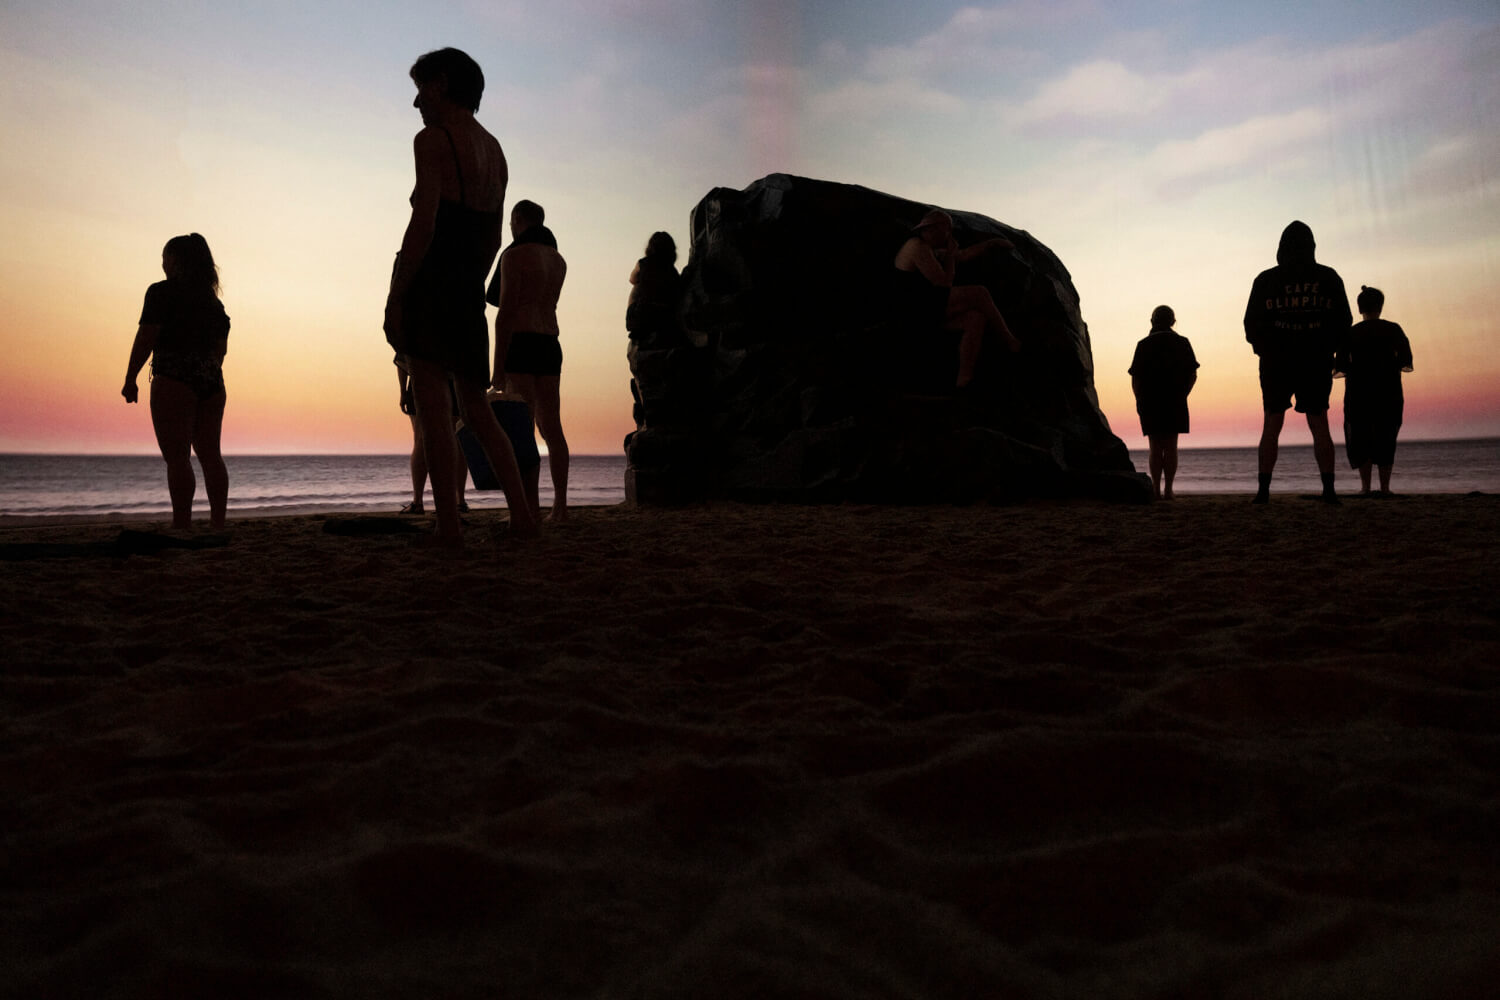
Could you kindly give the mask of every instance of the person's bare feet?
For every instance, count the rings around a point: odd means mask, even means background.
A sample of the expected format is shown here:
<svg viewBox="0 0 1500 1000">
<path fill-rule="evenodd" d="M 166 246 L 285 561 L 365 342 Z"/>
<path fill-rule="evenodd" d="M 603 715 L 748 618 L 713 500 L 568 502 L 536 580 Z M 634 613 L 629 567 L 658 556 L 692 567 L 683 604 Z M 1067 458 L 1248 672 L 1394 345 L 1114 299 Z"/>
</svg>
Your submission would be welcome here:
<svg viewBox="0 0 1500 1000">
<path fill-rule="evenodd" d="M 554 506 L 545 519 L 547 523 L 555 524 L 566 523 L 571 520 L 567 506 Z"/>
</svg>

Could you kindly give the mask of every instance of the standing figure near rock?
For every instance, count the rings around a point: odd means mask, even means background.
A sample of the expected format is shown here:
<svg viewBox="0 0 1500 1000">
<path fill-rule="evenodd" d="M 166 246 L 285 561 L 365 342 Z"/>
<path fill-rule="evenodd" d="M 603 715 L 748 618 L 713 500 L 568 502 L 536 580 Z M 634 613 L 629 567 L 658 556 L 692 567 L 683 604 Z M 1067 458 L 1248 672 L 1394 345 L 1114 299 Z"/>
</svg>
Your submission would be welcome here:
<svg viewBox="0 0 1500 1000">
<path fill-rule="evenodd" d="M 653 347 L 674 347 L 681 335 L 677 318 L 677 309 L 681 294 L 681 277 L 675 265 L 677 254 L 675 242 L 669 233 L 660 230 L 649 238 L 644 255 L 633 268 L 629 279 L 631 286 L 626 315 L 626 328 L 632 340 L 645 340 Z"/>
<path fill-rule="evenodd" d="M 560 420 L 560 373 L 563 360 L 556 309 L 566 272 L 566 263 L 558 251 L 555 236 L 544 224 L 545 214 L 541 206 L 525 199 L 516 204 L 509 219 L 514 242 L 502 254 L 488 293 L 489 301 L 500 308 L 495 321 L 495 389 L 510 389 L 530 406 L 538 431 L 546 444 L 554 492 L 550 521 L 561 522 L 567 518 L 568 446 Z M 539 498 L 532 496 L 533 507 Z"/>
<path fill-rule="evenodd" d="M 162 269 L 167 278 L 148 287 L 121 394 L 128 404 L 138 400 L 137 375 L 150 356 L 152 367 L 150 405 L 153 427 L 166 466 L 174 529 L 189 529 L 196 479 L 189 451 L 198 454 L 210 506 L 211 528 L 222 530 L 226 523 L 228 472 L 219 447 L 226 394 L 222 371 L 230 322 L 218 297 L 219 281 L 216 264 L 205 238 L 195 233 L 169 239 L 162 252 Z"/>
<path fill-rule="evenodd" d="M 1398 324 L 1381 319 L 1385 297 L 1379 289 L 1362 286 L 1356 302 L 1363 321 L 1353 326 L 1338 365 L 1346 377 L 1344 403 L 1344 430 L 1348 463 L 1361 474 L 1361 495 L 1371 495 L 1371 465 L 1379 467 L 1380 496 L 1390 496 L 1389 485 L 1398 433 L 1402 423 L 1404 404 L 1401 373 L 1413 371 L 1412 351 L 1406 335 Z"/>
<path fill-rule="evenodd" d="M 1254 281 L 1243 320 L 1246 338 L 1259 358 L 1259 371 L 1264 417 L 1263 430 L 1258 449 L 1258 487 L 1253 503 L 1269 503 L 1269 488 L 1278 453 L 1279 434 L 1295 395 L 1297 411 L 1305 414 L 1314 442 L 1314 455 L 1322 481 L 1322 501 L 1334 504 L 1339 502 L 1334 489 L 1334 449 L 1327 421 L 1335 359 L 1353 320 L 1342 280 L 1333 268 L 1315 262 L 1315 242 L 1311 229 L 1301 221 L 1292 221 L 1282 233 L 1276 266 L 1260 273 Z"/>
<path fill-rule="evenodd" d="M 419 57 L 409 73 L 418 90 L 413 105 L 421 112 L 424 128 L 415 137 L 416 185 L 410 199 L 412 208 L 386 305 L 384 330 L 391 345 L 404 359 L 410 372 L 436 510 L 438 543 L 455 547 L 463 545 L 456 481 L 457 463 L 449 394 L 449 377 L 457 390 L 461 412 L 474 430 L 505 492 L 513 534 L 531 536 L 537 528 L 510 444 L 484 397 L 490 376 L 483 282 L 501 242 L 501 215 L 509 171 L 499 142 L 474 119 L 485 83 L 481 69 L 465 52 L 448 47 Z"/>
<path fill-rule="evenodd" d="M 1149 467 L 1155 498 L 1173 499 L 1173 483 L 1178 463 L 1178 436 L 1189 431 L 1188 395 L 1196 381 L 1198 365 L 1189 340 L 1174 331 L 1175 313 L 1169 306 L 1161 305 L 1151 312 L 1151 332 L 1137 344 L 1129 371 L 1142 433 L 1147 436 L 1149 445 Z"/>
<path fill-rule="evenodd" d="M 953 284 L 957 263 L 966 262 L 991 249 L 1012 247 L 1010 242 L 998 236 L 960 250 L 954 237 L 952 217 L 937 208 L 926 213 L 897 253 L 894 262 L 897 273 L 897 312 L 907 325 L 920 329 L 957 329 L 961 332 L 957 386 L 962 389 L 973 380 L 986 328 L 995 330 L 1013 353 L 1021 348 L 985 286 Z"/>
</svg>

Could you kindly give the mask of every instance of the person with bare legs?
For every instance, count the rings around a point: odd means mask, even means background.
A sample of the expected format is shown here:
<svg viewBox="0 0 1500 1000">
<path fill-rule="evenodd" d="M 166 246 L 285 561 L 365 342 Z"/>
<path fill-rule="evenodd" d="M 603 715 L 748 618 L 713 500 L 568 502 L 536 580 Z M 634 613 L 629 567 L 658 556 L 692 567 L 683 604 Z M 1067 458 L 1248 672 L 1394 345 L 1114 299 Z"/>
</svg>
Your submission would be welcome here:
<svg viewBox="0 0 1500 1000">
<path fill-rule="evenodd" d="M 218 271 L 208 244 L 201 235 L 194 233 L 170 239 L 162 251 L 162 267 L 167 279 L 149 286 L 128 363 L 122 395 L 128 404 L 138 400 L 137 375 L 149 357 L 152 365 L 150 408 L 155 435 L 166 466 L 174 529 L 189 529 L 196 482 L 190 453 L 196 453 L 203 471 L 212 529 L 222 531 L 226 527 L 228 475 L 219 445 L 226 395 L 222 372 L 230 323 L 220 300 Z"/>
<path fill-rule="evenodd" d="M 489 302 L 498 306 L 495 328 L 495 388 L 512 392 L 529 405 L 542 440 L 546 443 L 554 496 L 549 521 L 566 521 L 569 449 L 560 420 L 560 374 L 563 361 L 556 310 L 567 268 L 551 230 L 544 224 L 545 213 L 540 205 L 523 199 L 515 204 L 509 221 L 514 242 L 503 252 L 489 291 Z"/>
<path fill-rule="evenodd" d="M 1399 325 L 1381 318 L 1385 297 L 1379 289 L 1363 286 L 1355 302 L 1363 320 L 1351 329 L 1346 347 L 1339 360 L 1339 369 L 1346 375 L 1344 403 L 1344 432 L 1348 464 L 1360 473 L 1362 495 L 1371 496 L 1372 465 L 1379 469 L 1379 496 L 1388 498 L 1397 437 L 1403 420 L 1404 398 L 1401 373 L 1413 371 L 1412 350 L 1407 336 Z"/>
<path fill-rule="evenodd" d="M 951 216 L 935 208 L 926 213 L 899 250 L 893 263 L 897 272 L 898 311 L 906 323 L 926 328 L 960 330 L 959 360 L 956 384 L 960 389 L 972 383 L 981 351 L 985 331 L 992 330 L 1002 337 L 1010 351 L 1020 351 L 1021 343 L 1011 332 L 987 288 L 979 285 L 954 285 L 956 266 L 992 249 L 1013 247 L 1009 241 L 997 236 L 960 250 L 957 245 Z"/>
<path fill-rule="evenodd" d="M 503 203 L 508 179 L 508 166 L 499 142 L 474 119 L 484 87 L 483 72 L 474 60 L 458 49 L 444 48 L 419 57 L 409 73 L 418 90 L 414 103 L 425 125 L 415 138 L 416 183 L 411 198 L 412 211 L 390 286 L 384 325 L 387 339 L 408 367 L 436 510 L 436 538 L 440 545 L 459 547 L 463 544 L 457 491 L 458 450 L 453 431 L 450 383 L 457 394 L 461 413 L 474 431 L 505 492 L 512 535 L 527 537 L 537 533 L 536 516 L 528 502 L 512 448 L 486 400 L 486 385 L 491 381 L 483 283 L 500 245 Z"/>
<path fill-rule="evenodd" d="M 1175 313 L 1169 306 L 1161 305 L 1151 312 L 1151 332 L 1138 343 L 1129 372 L 1142 431 L 1148 437 L 1149 451 L 1148 463 L 1156 499 L 1174 499 L 1173 484 L 1177 468 L 1179 434 L 1189 432 L 1188 395 L 1196 381 L 1198 364 L 1189 340 L 1174 331 Z"/>
<path fill-rule="evenodd" d="M 1297 412 L 1304 413 L 1314 441 L 1314 456 L 1322 481 L 1322 502 L 1339 504 L 1334 487 L 1334 450 L 1327 417 L 1336 357 L 1341 351 L 1353 320 L 1342 280 L 1334 269 L 1315 261 L 1315 242 L 1310 226 L 1295 220 L 1284 229 L 1277 255 L 1277 265 L 1260 273 L 1254 281 L 1244 317 L 1245 336 L 1258 356 L 1264 420 L 1258 451 L 1258 488 L 1252 503 L 1268 504 L 1270 483 L 1278 455 L 1278 443 L 1287 410 L 1295 396 Z"/>
<path fill-rule="evenodd" d="M 401 515 L 420 516 L 425 513 L 424 495 L 428 479 L 428 467 L 420 422 L 417 415 L 412 388 L 412 380 L 402 358 L 398 355 L 395 360 L 400 388 L 400 410 L 410 417 L 413 434 L 413 444 L 409 464 L 413 493 L 413 500 L 400 509 Z M 458 511 L 462 513 L 469 511 L 465 498 L 467 475 L 467 465 L 461 449 L 455 450 Z M 455 421 L 458 416 L 457 398 L 454 392 L 452 410 Z"/>
</svg>

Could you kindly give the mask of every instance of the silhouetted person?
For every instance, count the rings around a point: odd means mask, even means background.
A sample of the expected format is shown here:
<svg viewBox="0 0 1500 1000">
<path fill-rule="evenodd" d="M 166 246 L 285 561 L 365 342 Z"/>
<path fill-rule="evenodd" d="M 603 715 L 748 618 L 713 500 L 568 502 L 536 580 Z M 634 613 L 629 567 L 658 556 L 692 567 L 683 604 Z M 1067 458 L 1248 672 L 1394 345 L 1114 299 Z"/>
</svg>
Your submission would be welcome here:
<svg viewBox="0 0 1500 1000">
<path fill-rule="evenodd" d="M 653 344 L 664 346 L 676 343 L 681 337 L 677 314 L 681 291 L 681 277 L 675 265 L 677 254 L 675 242 L 669 233 L 658 231 L 649 238 L 643 257 L 638 260 L 630 275 L 631 290 L 626 311 L 626 328 L 632 340 L 644 339 Z"/>
<path fill-rule="evenodd" d="M 149 356 L 151 360 L 150 408 L 155 435 L 166 465 L 174 528 L 189 529 L 196 481 L 189 450 L 197 454 L 203 470 L 212 528 L 222 531 L 226 521 L 228 473 L 219 447 L 226 394 L 222 371 L 230 323 L 219 297 L 219 274 L 208 244 L 202 235 L 194 233 L 169 239 L 162 252 L 162 267 L 167 279 L 148 287 L 128 363 L 122 394 L 128 404 L 138 400 L 137 375 Z"/>
<path fill-rule="evenodd" d="M 455 449 L 448 384 L 451 375 L 462 412 L 478 438 L 506 494 L 512 532 L 523 536 L 536 533 L 536 515 L 529 505 L 511 446 L 484 397 L 491 376 L 483 283 L 501 242 L 502 209 L 509 171 L 499 142 L 474 119 L 484 87 L 482 70 L 466 53 L 447 47 L 419 57 L 409 73 L 418 90 L 414 103 L 425 124 L 414 140 L 416 183 L 411 198 L 412 210 L 386 304 L 386 337 L 409 367 L 432 485 L 439 543 L 461 546 L 463 530 L 458 516 Z"/>
<path fill-rule="evenodd" d="M 1322 480 L 1322 500 L 1338 504 L 1334 488 L 1334 451 L 1327 416 L 1335 359 L 1352 322 L 1343 282 L 1332 268 L 1316 263 L 1314 234 L 1306 224 L 1295 220 L 1284 229 L 1277 255 L 1277 266 L 1260 273 L 1253 283 L 1244 318 L 1246 338 L 1260 359 L 1259 369 L 1264 415 L 1263 430 L 1258 449 L 1259 481 L 1254 503 L 1267 503 L 1285 415 L 1295 395 L 1297 411 L 1304 414 L 1313 437 L 1315 458 Z"/>
<path fill-rule="evenodd" d="M 428 478 L 428 468 L 421 424 L 415 406 L 410 374 L 402 357 L 398 355 L 395 361 L 400 389 L 400 409 L 410 417 L 413 434 L 413 444 L 409 462 L 413 491 L 413 500 L 401 508 L 400 514 L 418 516 L 425 513 L 424 494 Z M 467 512 L 468 508 L 465 499 L 467 467 L 461 450 L 455 449 L 455 471 L 457 486 L 457 504 L 460 512 Z M 450 383 L 450 396 L 452 400 L 452 416 L 456 420 L 458 416 L 456 394 L 452 393 Z"/>
<path fill-rule="evenodd" d="M 1338 365 L 1346 377 L 1344 403 L 1344 431 L 1349 465 L 1360 472 L 1362 494 L 1370 495 L 1372 465 L 1379 467 L 1380 495 L 1390 496 L 1389 484 L 1404 405 L 1401 373 L 1413 371 L 1412 351 L 1407 337 L 1399 325 L 1381 318 L 1385 297 L 1379 289 L 1362 286 L 1356 302 L 1363 321 L 1352 327 Z"/>
<path fill-rule="evenodd" d="M 1173 499 L 1173 483 L 1178 463 L 1178 434 L 1189 433 L 1189 414 L 1187 398 L 1196 380 L 1199 365 L 1188 340 L 1174 331 L 1175 313 L 1169 306 L 1161 305 L 1152 311 L 1150 334 L 1138 342 L 1129 371 L 1142 433 L 1147 436 L 1149 445 L 1149 467 L 1155 497 Z"/>
<path fill-rule="evenodd" d="M 1010 242 L 998 236 L 960 250 L 954 237 L 952 218 L 945 212 L 934 208 L 926 213 L 899 250 L 893 263 L 896 270 L 895 306 L 900 322 L 920 331 L 958 329 L 961 334 L 956 385 L 961 388 L 972 382 L 987 327 L 1002 336 L 1011 352 L 1019 350 L 1021 345 L 1009 329 L 986 287 L 975 285 L 954 286 L 956 264 L 970 260 L 991 249 L 1012 247 Z"/>
<path fill-rule="evenodd" d="M 545 211 L 534 202 L 522 200 L 513 207 L 510 224 L 514 242 L 504 251 L 489 290 L 489 300 L 499 308 L 496 320 L 495 388 L 511 391 L 529 405 L 537 428 L 547 446 L 554 493 L 551 521 L 566 520 L 569 450 L 560 420 L 560 372 L 563 361 L 556 310 L 566 272 L 566 263 L 558 251 L 556 239 L 544 223 Z"/>
</svg>

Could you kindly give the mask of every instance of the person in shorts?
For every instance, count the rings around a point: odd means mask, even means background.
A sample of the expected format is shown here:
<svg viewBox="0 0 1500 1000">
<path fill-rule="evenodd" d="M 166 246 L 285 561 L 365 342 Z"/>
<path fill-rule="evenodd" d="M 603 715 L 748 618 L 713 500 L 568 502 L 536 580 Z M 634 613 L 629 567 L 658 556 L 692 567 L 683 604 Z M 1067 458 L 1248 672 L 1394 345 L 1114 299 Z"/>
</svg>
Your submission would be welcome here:
<svg viewBox="0 0 1500 1000">
<path fill-rule="evenodd" d="M 513 240 L 501 256 L 487 294 L 488 301 L 499 308 L 495 323 L 495 388 L 511 393 L 525 401 L 531 410 L 537 430 L 547 446 L 554 496 L 549 520 L 555 523 L 567 520 L 568 445 L 560 421 L 560 375 L 563 357 L 560 344 L 557 306 L 567 267 L 551 231 L 544 223 L 545 213 L 540 205 L 524 199 L 513 206 L 509 222 Z"/>
<path fill-rule="evenodd" d="M 1336 357 L 1351 327 L 1352 316 L 1342 280 L 1334 269 L 1316 262 L 1314 234 L 1304 222 L 1292 221 L 1283 232 L 1277 255 L 1277 266 L 1261 272 L 1254 281 L 1244 317 L 1245 336 L 1258 356 L 1264 421 L 1258 452 L 1258 487 L 1253 503 L 1269 503 L 1269 489 L 1278 453 L 1278 443 L 1287 408 L 1293 407 L 1305 416 L 1314 441 L 1314 454 L 1322 482 L 1321 500 L 1335 505 L 1339 502 L 1334 489 L 1334 449 L 1328 422 L 1328 409 Z"/>
</svg>

